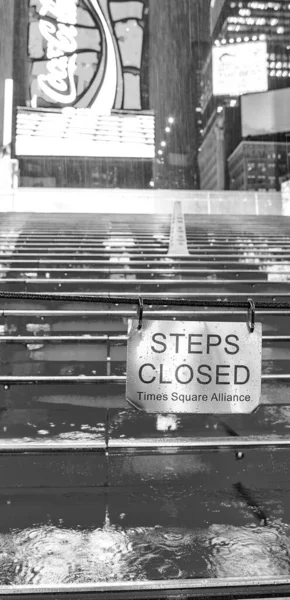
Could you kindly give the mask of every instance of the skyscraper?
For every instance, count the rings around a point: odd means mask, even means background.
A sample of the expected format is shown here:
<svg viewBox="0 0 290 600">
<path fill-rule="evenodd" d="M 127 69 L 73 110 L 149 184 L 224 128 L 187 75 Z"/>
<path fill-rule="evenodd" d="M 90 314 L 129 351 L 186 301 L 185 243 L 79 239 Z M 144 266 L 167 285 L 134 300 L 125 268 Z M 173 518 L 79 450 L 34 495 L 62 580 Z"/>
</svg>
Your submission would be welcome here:
<svg viewBox="0 0 290 600">
<path fill-rule="evenodd" d="M 202 189 L 208 185 L 208 176 L 205 168 L 207 163 L 216 164 L 223 173 L 223 178 L 216 172 L 211 179 L 212 190 L 220 186 L 229 187 L 230 179 L 227 170 L 227 160 L 230 154 L 241 141 L 240 120 L 240 97 L 246 94 L 290 87 L 290 3 L 284 0 L 276 1 L 230 0 L 211 0 L 210 24 L 211 28 L 211 49 L 203 63 L 201 101 L 203 119 L 201 124 L 202 138 L 199 155 L 199 161 Z M 209 136 L 213 138 L 214 133 L 218 128 L 220 138 L 226 139 L 229 123 L 234 119 L 236 125 L 232 130 L 232 139 L 228 147 L 222 142 L 223 152 L 217 144 L 210 145 L 207 140 Z M 212 157 L 207 156 L 210 150 Z"/>
</svg>

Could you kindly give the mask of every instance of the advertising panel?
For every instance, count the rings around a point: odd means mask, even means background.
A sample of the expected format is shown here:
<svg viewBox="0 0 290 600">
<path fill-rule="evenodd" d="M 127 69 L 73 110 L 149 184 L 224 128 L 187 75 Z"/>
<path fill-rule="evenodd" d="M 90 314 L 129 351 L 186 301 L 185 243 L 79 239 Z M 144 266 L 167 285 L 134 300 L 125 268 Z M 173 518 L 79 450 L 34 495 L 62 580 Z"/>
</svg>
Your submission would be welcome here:
<svg viewBox="0 0 290 600">
<path fill-rule="evenodd" d="M 155 155 L 155 122 L 153 113 L 148 110 L 149 85 L 148 66 L 148 0 L 28 0 L 29 9 L 27 45 L 29 78 L 26 95 L 26 106 L 18 106 L 16 118 L 15 153 L 20 157 L 30 157 L 44 156 L 152 159 Z"/>
<path fill-rule="evenodd" d="M 118 2 L 110 0 L 29 0 L 28 55 L 30 63 L 30 103 L 33 108 L 61 107 L 72 106 L 76 108 L 91 108 L 99 113 L 109 114 L 112 109 L 142 109 L 141 88 L 141 73 L 145 22 L 148 11 L 147 0 L 125 0 Z"/>
<path fill-rule="evenodd" d="M 268 90 L 267 47 L 266 42 L 250 42 L 246 43 L 231 44 L 213 48 L 212 54 L 213 58 L 213 94 L 216 96 L 241 96 L 252 92 L 263 92 Z"/>
<path fill-rule="evenodd" d="M 75 157 L 93 157 L 151 159 L 155 156 L 155 142 L 154 115 L 147 112 L 132 113 L 124 112 L 115 112 L 110 115 L 100 115 L 89 109 L 78 109 L 70 108 L 59 110 L 54 110 L 19 108 L 17 113 L 16 156 L 52 156 Z"/>
<path fill-rule="evenodd" d="M 290 88 L 285 88 L 264 93 L 252 94 L 243 97 L 241 105 L 242 111 L 242 133 L 243 137 L 288 132 L 290 131 L 290 115 L 289 111 L 290 99 Z"/>
</svg>

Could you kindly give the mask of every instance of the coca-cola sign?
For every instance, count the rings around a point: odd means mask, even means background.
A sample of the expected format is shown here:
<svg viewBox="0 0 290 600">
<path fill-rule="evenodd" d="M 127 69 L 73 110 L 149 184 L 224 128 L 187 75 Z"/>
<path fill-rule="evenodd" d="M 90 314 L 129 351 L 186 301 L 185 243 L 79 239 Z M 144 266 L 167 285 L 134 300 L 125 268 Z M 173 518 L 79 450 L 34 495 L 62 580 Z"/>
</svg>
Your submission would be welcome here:
<svg viewBox="0 0 290 600">
<path fill-rule="evenodd" d="M 28 52 L 31 63 L 30 78 L 30 101 L 32 107 L 62 107 L 91 108 L 100 113 L 106 113 L 114 109 L 141 109 L 142 105 L 140 87 L 144 30 L 144 22 L 147 12 L 147 0 L 126 0 L 119 2 L 108 0 L 29 0 L 30 11 L 28 45 Z"/>
</svg>

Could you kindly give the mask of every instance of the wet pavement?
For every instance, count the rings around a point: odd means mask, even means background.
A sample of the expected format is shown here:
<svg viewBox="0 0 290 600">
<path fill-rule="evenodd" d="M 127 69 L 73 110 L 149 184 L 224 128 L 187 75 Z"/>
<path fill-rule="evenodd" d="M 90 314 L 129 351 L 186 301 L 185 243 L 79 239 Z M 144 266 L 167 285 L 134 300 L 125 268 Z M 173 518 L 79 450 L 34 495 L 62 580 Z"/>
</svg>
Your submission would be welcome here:
<svg viewBox="0 0 290 600">
<path fill-rule="evenodd" d="M 211 578 L 290 577 L 290 503 L 289 450 L 278 443 L 289 441 L 290 417 L 289 383 L 274 376 L 290 374 L 290 314 L 272 309 L 256 316 L 263 325 L 263 374 L 273 378 L 262 382 L 262 404 L 253 415 L 143 415 L 127 407 L 124 380 L 84 385 L 80 382 L 67 384 L 2 385 L 0 395 L 0 586 L 11 586 Z M 0 291 L 75 292 L 162 295 L 166 306 L 166 294 L 204 298 L 253 299 L 288 302 L 290 274 L 290 227 L 288 219 L 275 217 L 186 216 L 189 257 L 167 257 L 171 216 L 31 215 L 5 215 L 0 225 Z M 4 300 L 0 304 L 0 376 L 15 377 L 109 376 L 124 377 L 126 371 L 127 317 L 136 315 L 135 307 L 87 303 Z M 146 308 L 145 315 L 167 318 L 246 321 L 246 310 L 177 308 L 162 306 Z M 270 443 L 270 447 L 248 447 L 244 440 Z M 197 448 L 197 441 L 212 442 L 214 447 Z M 233 448 L 221 446 L 228 440 L 237 443 Z"/>
<path fill-rule="evenodd" d="M 150 508 L 156 515 L 156 523 L 144 524 L 145 519 L 141 518 L 142 524 L 122 525 L 126 515 L 121 512 L 115 520 L 110 518 L 108 511 L 104 514 L 104 497 L 95 493 L 46 496 L 43 503 L 38 495 L 13 498 L 12 502 L 7 497 L 2 498 L 6 523 L 0 539 L 1 566 L 0 585 L 38 585 L 130 581 L 172 579 L 246 577 L 290 577 L 289 561 L 290 539 L 289 528 L 281 517 L 284 509 L 283 502 L 274 495 L 265 501 L 265 505 L 272 509 L 273 520 L 267 527 L 259 526 L 240 500 L 227 493 L 213 497 L 190 490 L 180 489 L 177 496 L 170 489 L 161 491 L 157 488 L 150 488 L 150 494 L 142 494 L 131 491 L 127 497 L 126 510 L 134 512 Z M 108 492 L 107 502 L 113 513 L 118 511 L 120 492 Z M 158 506 L 162 503 L 166 517 L 162 516 L 160 525 Z M 177 524 L 179 511 L 184 511 L 187 517 Z M 13 528 L 9 528 L 10 520 L 15 517 Z"/>
</svg>

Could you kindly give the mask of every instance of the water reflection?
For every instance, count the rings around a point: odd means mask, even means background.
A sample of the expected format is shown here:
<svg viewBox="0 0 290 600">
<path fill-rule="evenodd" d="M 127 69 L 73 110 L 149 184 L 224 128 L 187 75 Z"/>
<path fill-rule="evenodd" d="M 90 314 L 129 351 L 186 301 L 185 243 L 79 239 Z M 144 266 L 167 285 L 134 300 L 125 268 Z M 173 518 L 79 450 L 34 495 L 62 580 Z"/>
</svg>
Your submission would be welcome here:
<svg viewBox="0 0 290 600">
<path fill-rule="evenodd" d="M 290 562 L 289 558 L 290 544 L 288 527 L 279 520 L 269 528 L 247 525 L 242 527 L 212 524 L 205 528 L 190 529 L 182 527 L 143 527 L 127 528 L 111 525 L 109 521 L 102 527 L 88 529 L 64 527 L 60 519 L 59 525 L 44 524 L 21 530 L 15 529 L 0 536 L 0 585 L 92 583 L 107 581 L 119 581 L 208 577 L 209 578 L 224 577 L 285 577 L 290 575 Z"/>
<path fill-rule="evenodd" d="M 266 424 L 270 423 L 272 429 L 273 428 L 281 425 L 286 429 L 290 429 L 290 406 L 269 406 L 265 412 L 264 410 L 264 423 Z"/>
<path fill-rule="evenodd" d="M 108 237 L 104 242 L 103 240 L 102 245 L 108 250 L 115 247 L 125 249 L 125 247 L 133 247 L 136 245 L 133 237 L 117 236 L 119 237 Z"/>
<path fill-rule="evenodd" d="M 269 282 L 286 282 L 290 280 L 290 267 L 289 265 L 281 264 L 275 264 L 273 265 L 265 266 L 264 269 L 268 274 L 267 278 Z"/>
<path fill-rule="evenodd" d="M 109 262 L 118 263 L 128 263 L 130 262 L 130 258 L 128 253 L 124 252 L 120 257 L 118 254 L 114 255 L 110 255 L 109 260 Z"/>
<path fill-rule="evenodd" d="M 215 525 L 211 527 L 211 535 L 206 544 L 211 546 L 212 552 L 210 556 L 208 565 L 210 577 L 260 577 L 264 576 L 271 577 L 284 576 L 289 575 L 290 571 L 289 552 L 290 548 L 290 544 L 288 527 L 280 523 L 277 523 L 269 528 L 260 527 L 254 528 L 250 526 L 239 528 L 232 526 L 225 526 Z"/>
</svg>

